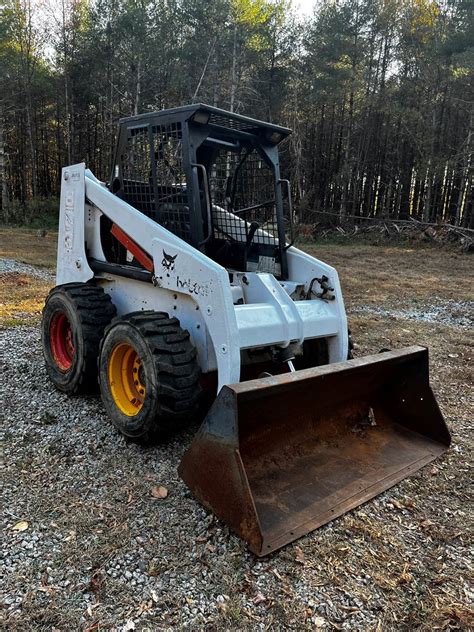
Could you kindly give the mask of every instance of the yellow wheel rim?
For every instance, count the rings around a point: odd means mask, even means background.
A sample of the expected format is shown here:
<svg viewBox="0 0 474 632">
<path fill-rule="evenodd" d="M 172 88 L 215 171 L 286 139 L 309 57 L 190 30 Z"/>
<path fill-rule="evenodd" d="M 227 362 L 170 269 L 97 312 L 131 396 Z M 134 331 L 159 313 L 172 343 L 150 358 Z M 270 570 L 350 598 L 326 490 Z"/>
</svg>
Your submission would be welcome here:
<svg viewBox="0 0 474 632">
<path fill-rule="evenodd" d="M 127 343 L 119 343 L 114 348 L 111 354 L 108 366 L 108 376 L 111 393 L 115 403 L 119 410 L 124 414 L 128 416 L 133 416 L 137 414 L 143 406 L 146 391 L 145 386 L 145 380 L 140 357 L 131 344 Z"/>
</svg>

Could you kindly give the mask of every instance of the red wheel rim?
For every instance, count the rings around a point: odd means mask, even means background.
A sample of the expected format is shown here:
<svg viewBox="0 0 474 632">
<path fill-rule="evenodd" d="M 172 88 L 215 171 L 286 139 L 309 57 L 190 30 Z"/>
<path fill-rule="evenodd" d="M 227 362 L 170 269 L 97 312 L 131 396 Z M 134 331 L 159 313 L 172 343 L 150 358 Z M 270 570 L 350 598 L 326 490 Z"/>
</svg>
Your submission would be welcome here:
<svg viewBox="0 0 474 632">
<path fill-rule="evenodd" d="M 56 364 L 60 370 L 66 372 L 71 368 L 73 362 L 75 351 L 73 339 L 73 332 L 67 315 L 63 311 L 58 311 L 54 313 L 50 323 L 50 346 L 53 358 Z"/>
</svg>

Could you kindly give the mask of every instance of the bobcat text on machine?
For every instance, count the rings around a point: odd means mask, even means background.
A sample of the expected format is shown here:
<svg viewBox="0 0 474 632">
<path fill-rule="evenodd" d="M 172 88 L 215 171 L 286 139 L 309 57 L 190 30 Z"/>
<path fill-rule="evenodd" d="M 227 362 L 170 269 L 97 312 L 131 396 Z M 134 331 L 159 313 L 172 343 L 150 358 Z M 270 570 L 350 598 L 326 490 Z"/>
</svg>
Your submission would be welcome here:
<svg viewBox="0 0 474 632">
<path fill-rule="evenodd" d="M 121 120 L 111 179 L 105 186 L 82 164 L 65 167 L 62 174 L 56 287 L 49 293 L 43 313 L 42 336 L 47 371 L 55 386 L 66 393 L 85 393 L 99 384 L 104 405 L 113 423 L 125 436 L 142 441 L 167 435 L 198 414 L 203 394 L 213 388 L 215 399 L 179 467 L 180 474 L 197 498 L 237 532 L 257 555 L 265 555 L 380 493 L 446 451 L 450 436 L 429 384 L 427 349 L 414 347 L 351 360 L 345 308 L 336 270 L 293 246 L 290 184 L 280 176 L 278 146 L 291 130 L 200 104 L 195 104 Z"/>
</svg>

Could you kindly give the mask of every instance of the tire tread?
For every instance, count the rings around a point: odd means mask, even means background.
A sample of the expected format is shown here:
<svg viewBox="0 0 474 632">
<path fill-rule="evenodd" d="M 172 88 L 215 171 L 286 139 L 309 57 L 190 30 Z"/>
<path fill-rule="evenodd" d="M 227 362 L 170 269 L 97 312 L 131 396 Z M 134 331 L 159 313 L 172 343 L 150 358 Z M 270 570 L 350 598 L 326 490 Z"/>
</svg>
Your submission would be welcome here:
<svg viewBox="0 0 474 632">
<path fill-rule="evenodd" d="M 164 312 L 156 312 L 151 310 L 130 313 L 113 319 L 105 330 L 102 340 L 106 339 L 108 332 L 119 323 L 127 323 L 133 326 L 141 335 L 149 347 L 154 364 L 157 377 L 157 392 L 160 400 L 159 415 L 153 428 L 137 439 L 141 442 L 148 443 L 174 432 L 198 410 L 201 394 L 200 378 L 201 373 L 197 360 L 197 353 L 191 341 L 189 332 L 181 327 L 178 319 L 173 317 Z"/>
<path fill-rule="evenodd" d="M 82 328 L 82 337 L 84 342 L 82 366 L 78 377 L 71 389 L 66 392 L 70 394 L 84 394 L 96 391 L 98 386 L 97 377 L 97 361 L 101 339 L 104 331 L 116 314 L 116 309 L 109 295 L 104 292 L 103 288 L 87 283 L 69 283 L 54 287 L 49 292 L 46 303 L 55 296 L 61 294 L 66 296 L 75 309 Z"/>
</svg>

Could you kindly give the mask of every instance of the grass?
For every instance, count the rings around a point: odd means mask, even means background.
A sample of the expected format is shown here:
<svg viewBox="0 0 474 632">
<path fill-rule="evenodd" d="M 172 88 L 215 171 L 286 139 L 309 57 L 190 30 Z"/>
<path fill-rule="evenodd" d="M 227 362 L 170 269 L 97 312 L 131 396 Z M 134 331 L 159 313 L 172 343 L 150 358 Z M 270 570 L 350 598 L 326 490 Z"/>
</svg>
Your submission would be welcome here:
<svg viewBox="0 0 474 632">
<path fill-rule="evenodd" d="M 34 325 L 39 322 L 45 298 L 53 283 L 48 282 L 23 274 L 13 272 L 0 275 L 0 326 L 7 327 L 12 327 L 24 325 Z"/>
<path fill-rule="evenodd" d="M 39 236 L 38 230 L 23 228 L 16 228 L 0 226 L 0 257 L 12 259 L 39 267 L 53 270 L 56 265 L 57 235 L 57 231 L 47 231 L 44 237 Z"/>
<path fill-rule="evenodd" d="M 451 250 L 422 245 L 413 246 L 401 245 L 376 246 L 357 243 L 331 244 L 322 242 L 318 244 L 308 244 L 303 247 L 307 252 L 335 267 L 339 275 L 346 304 L 350 306 L 352 301 L 362 302 L 380 305 L 387 302 L 391 305 L 410 305 L 415 301 L 431 301 L 436 297 L 458 301 L 471 300 L 474 295 L 474 276 L 472 272 L 473 261 L 471 256 Z"/>
</svg>

